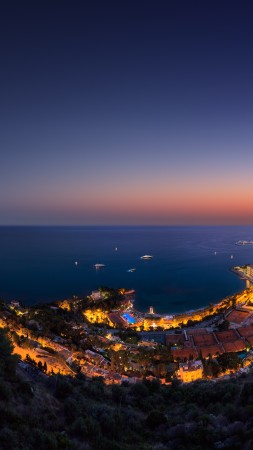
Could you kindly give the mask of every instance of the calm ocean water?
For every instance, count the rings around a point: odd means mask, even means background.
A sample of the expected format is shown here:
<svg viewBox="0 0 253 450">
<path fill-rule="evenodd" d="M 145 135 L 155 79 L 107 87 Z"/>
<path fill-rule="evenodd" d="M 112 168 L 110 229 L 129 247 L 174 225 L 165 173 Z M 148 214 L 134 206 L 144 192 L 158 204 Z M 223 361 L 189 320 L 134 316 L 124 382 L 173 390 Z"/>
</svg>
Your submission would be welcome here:
<svg viewBox="0 0 253 450">
<path fill-rule="evenodd" d="M 0 296 L 6 300 L 18 299 L 28 304 L 65 298 L 74 295 L 85 295 L 101 286 L 134 288 L 136 292 L 136 307 L 144 311 L 152 305 L 157 312 L 179 312 L 204 306 L 245 288 L 245 283 L 229 270 L 234 265 L 253 263 L 253 246 L 236 246 L 235 242 L 242 239 L 253 240 L 253 227 L 0 227 Z M 105 269 L 95 270 L 93 266 L 96 262 L 106 264 Z M 151 254 L 154 258 L 148 261 L 140 260 L 140 255 Z M 136 272 L 128 273 L 127 269 L 135 266 Z"/>
</svg>

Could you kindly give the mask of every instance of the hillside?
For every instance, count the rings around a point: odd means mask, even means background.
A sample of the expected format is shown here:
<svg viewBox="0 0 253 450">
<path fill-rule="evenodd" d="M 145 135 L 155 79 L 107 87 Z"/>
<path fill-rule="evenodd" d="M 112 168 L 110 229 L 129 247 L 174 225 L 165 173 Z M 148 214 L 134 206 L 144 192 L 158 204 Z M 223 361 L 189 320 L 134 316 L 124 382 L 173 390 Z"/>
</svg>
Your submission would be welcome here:
<svg viewBox="0 0 253 450">
<path fill-rule="evenodd" d="M 197 382 L 190 385 L 179 385 L 177 381 L 170 386 L 161 386 L 158 381 L 146 381 L 130 386 L 129 384 L 105 386 L 101 379 L 88 380 L 81 374 L 75 378 L 58 375 L 48 377 L 43 375 L 37 377 L 25 372 L 18 364 L 18 359 L 11 354 L 12 348 L 4 331 L 0 330 L 0 402 L 1 414 L 0 437 L 0 448 L 6 450 L 35 449 L 39 450 L 72 449 L 122 450 L 139 449 L 170 450 L 249 449 L 253 448 L 253 377 L 251 373 L 230 381 L 210 382 Z"/>
</svg>

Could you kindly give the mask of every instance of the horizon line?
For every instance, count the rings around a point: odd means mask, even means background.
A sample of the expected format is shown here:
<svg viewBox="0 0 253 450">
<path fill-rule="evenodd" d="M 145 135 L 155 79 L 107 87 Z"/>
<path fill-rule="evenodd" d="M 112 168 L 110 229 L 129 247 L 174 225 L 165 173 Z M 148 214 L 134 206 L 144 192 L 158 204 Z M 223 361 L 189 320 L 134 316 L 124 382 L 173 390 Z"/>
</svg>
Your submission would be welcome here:
<svg viewBox="0 0 253 450">
<path fill-rule="evenodd" d="M 117 228 L 124 227 L 155 227 L 160 228 L 175 227 L 253 227 L 253 223 L 251 224 L 226 224 L 220 223 L 222 224 L 0 224 L 0 228 L 7 227 L 119 227 Z"/>
</svg>

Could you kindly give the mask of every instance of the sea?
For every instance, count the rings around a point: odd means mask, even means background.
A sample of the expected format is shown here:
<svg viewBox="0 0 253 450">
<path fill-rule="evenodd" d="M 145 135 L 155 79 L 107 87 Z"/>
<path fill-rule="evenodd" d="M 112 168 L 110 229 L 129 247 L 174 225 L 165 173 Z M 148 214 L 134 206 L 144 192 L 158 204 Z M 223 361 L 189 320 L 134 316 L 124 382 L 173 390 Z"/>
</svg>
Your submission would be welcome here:
<svg viewBox="0 0 253 450">
<path fill-rule="evenodd" d="M 152 306 L 155 312 L 169 314 L 196 309 L 216 302 L 245 288 L 245 282 L 231 271 L 232 266 L 253 263 L 253 246 L 239 246 L 234 243 L 240 240 L 253 240 L 253 227 L 226 226 L 156 227 L 97 226 L 11 227 L 1 226 L 0 231 L 0 297 L 6 301 L 18 300 L 29 305 L 69 298 L 75 295 L 82 297 L 102 286 L 135 289 L 135 308 L 145 312 Z M 146 254 L 154 256 L 149 260 L 139 259 Z M 95 269 L 93 264 L 104 264 L 105 268 Z M 132 268 L 136 268 L 135 272 L 127 272 Z"/>
</svg>

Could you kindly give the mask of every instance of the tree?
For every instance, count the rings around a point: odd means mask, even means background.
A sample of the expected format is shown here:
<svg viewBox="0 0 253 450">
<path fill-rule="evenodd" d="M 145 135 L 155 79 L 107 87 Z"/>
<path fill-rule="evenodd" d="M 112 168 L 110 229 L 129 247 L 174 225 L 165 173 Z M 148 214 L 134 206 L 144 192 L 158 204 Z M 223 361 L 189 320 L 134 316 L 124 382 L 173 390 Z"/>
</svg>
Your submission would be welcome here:
<svg viewBox="0 0 253 450">
<path fill-rule="evenodd" d="M 7 334 L 7 330 L 5 329 L 0 329 L 0 373 L 9 377 L 13 377 L 15 376 L 18 359 L 17 355 L 12 355 L 13 348 L 14 348 L 9 339 Z"/>
<path fill-rule="evenodd" d="M 211 366 L 212 374 L 215 379 L 219 374 L 221 370 L 219 365 L 216 363 L 212 361 Z"/>
<path fill-rule="evenodd" d="M 112 385 L 111 391 L 112 393 L 112 398 L 114 402 L 121 405 L 122 403 L 122 401 L 124 401 L 126 396 L 125 392 L 121 386 L 116 385 Z"/>
<path fill-rule="evenodd" d="M 146 420 L 146 425 L 151 429 L 157 428 L 159 426 L 166 423 L 167 422 L 167 418 L 166 417 L 162 412 L 155 410 L 154 410 L 150 412 Z"/>
<path fill-rule="evenodd" d="M 235 370 L 240 366 L 241 362 L 241 361 L 237 354 L 233 352 L 229 352 L 218 356 L 217 360 L 222 369 L 223 373 L 224 372 L 228 369 L 233 369 Z"/>
</svg>

